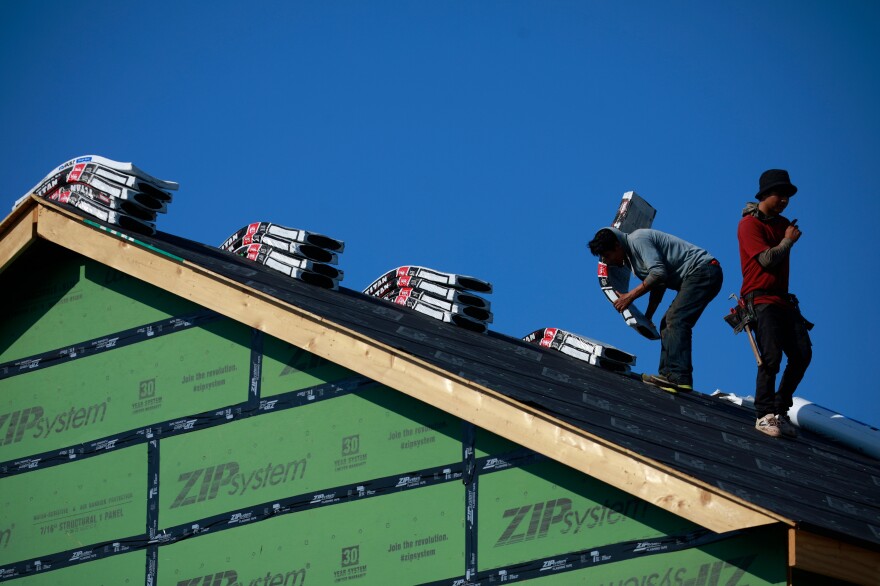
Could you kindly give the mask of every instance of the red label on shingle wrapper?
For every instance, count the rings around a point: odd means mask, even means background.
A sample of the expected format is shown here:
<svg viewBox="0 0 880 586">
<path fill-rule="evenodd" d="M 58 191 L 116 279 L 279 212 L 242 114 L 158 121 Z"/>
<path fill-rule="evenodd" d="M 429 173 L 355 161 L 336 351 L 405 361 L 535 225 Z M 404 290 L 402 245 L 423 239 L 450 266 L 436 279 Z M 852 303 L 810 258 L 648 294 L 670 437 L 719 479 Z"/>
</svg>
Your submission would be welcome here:
<svg viewBox="0 0 880 586">
<path fill-rule="evenodd" d="M 242 239 L 242 245 L 249 245 L 253 243 L 253 237 L 257 232 L 260 226 L 260 222 L 248 224 L 247 230 L 245 234 Z"/>
<path fill-rule="evenodd" d="M 599 277 L 608 277 L 608 269 L 606 264 L 599 261 L 597 269 L 597 273 Z"/>
<path fill-rule="evenodd" d="M 73 168 L 68 175 L 67 180 L 69 182 L 79 181 L 80 178 L 86 167 L 86 163 L 77 163 Z"/>
<path fill-rule="evenodd" d="M 550 347 L 552 343 L 555 338 L 557 332 L 557 328 L 545 328 L 544 335 L 542 339 L 539 343 L 540 346 L 546 347 Z"/>
<path fill-rule="evenodd" d="M 251 260 L 257 260 L 259 253 L 261 249 L 261 245 L 257 243 L 249 244 L 247 251 L 247 257 Z"/>
</svg>

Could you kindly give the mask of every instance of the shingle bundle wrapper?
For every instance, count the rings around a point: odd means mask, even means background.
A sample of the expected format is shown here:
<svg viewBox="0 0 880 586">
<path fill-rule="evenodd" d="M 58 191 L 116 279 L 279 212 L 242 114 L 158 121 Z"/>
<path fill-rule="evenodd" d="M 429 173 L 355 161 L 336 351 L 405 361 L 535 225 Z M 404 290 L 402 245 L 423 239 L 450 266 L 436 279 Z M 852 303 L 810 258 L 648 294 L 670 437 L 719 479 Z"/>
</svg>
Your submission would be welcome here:
<svg viewBox="0 0 880 586">
<path fill-rule="evenodd" d="M 261 264 L 295 279 L 325 288 L 338 289 L 338 284 L 344 277 L 343 271 L 335 267 L 338 262 L 338 254 L 344 250 L 344 243 L 340 240 L 316 233 L 265 222 L 254 222 L 236 231 L 222 244 L 220 248 Z"/>
<path fill-rule="evenodd" d="M 365 294 L 403 305 L 438 320 L 481 333 L 486 332 L 493 319 L 489 301 L 473 292 L 484 293 L 492 293 L 492 286 L 489 282 L 470 276 L 442 272 L 419 266 L 401 266 L 384 274 L 363 290 Z"/>
<path fill-rule="evenodd" d="M 54 169 L 30 191 L 16 202 L 15 207 L 27 197 L 33 195 L 72 206 L 87 214 L 105 222 L 137 233 L 151 235 L 156 231 L 155 223 L 157 214 L 167 212 L 167 205 L 173 200 L 170 192 L 179 189 L 176 182 L 157 179 L 130 163 L 119 162 L 95 155 L 86 155 L 69 160 Z"/>
<path fill-rule="evenodd" d="M 635 192 L 631 191 L 625 193 L 611 226 L 627 233 L 643 228 L 650 228 L 657 211 Z M 619 298 L 615 291 L 629 292 L 630 269 L 624 266 L 620 267 L 610 266 L 600 261 L 597 270 L 599 285 L 608 300 L 613 304 Z M 655 340 L 660 338 L 659 332 L 650 320 L 633 304 L 621 313 L 627 325 L 631 327 L 646 338 Z"/>
<path fill-rule="evenodd" d="M 599 341 L 592 339 L 557 328 L 549 327 L 537 330 L 523 337 L 523 341 L 555 350 L 578 359 L 611 371 L 629 374 L 632 366 L 636 364 L 636 356 Z"/>
</svg>

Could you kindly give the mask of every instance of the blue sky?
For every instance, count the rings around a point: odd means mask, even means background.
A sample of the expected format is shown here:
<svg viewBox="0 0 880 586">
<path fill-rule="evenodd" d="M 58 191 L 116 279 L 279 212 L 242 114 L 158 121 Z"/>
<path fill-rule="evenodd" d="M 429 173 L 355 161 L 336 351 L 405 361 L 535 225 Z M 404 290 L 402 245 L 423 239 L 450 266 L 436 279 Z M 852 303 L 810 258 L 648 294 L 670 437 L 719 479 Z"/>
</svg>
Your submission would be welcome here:
<svg viewBox="0 0 880 586">
<path fill-rule="evenodd" d="M 698 390 L 754 394 L 755 366 L 747 342 L 721 321 L 741 283 L 736 234 L 741 208 L 753 198 L 762 170 L 785 167 L 799 189 L 787 212 L 805 231 L 792 254 L 792 284 L 806 316 L 817 324 L 813 332 L 814 360 L 797 395 L 866 423 L 880 426 L 880 382 L 871 374 L 880 324 L 875 306 L 879 202 L 875 165 L 880 154 L 880 4 L 871 1 L 609 2 L 590 1 L 398 2 L 205 2 L 154 0 L 149 2 L 7 2 L 0 37 L 0 129 L 0 205 L 10 205 L 63 160 L 88 153 L 134 163 L 153 175 L 181 183 L 168 214 L 158 218 L 158 229 L 215 246 L 246 223 L 263 220 L 326 234 L 345 241 L 343 285 L 359 291 L 390 268 L 409 264 L 476 276 L 493 282 L 494 331 L 520 337 L 542 327 L 558 327 L 612 344 L 639 356 L 636 371 L 655 371 L 660 347 L 627 328 L 597 287 L 596 261 L 584 246 L 597 229 L 610 223 L 623 193 L 633 189 L 659 210 L 653 226 L 706 248 L 722 262 L 726 284 L 695 328 L 695 385 Z"/>
</svg>

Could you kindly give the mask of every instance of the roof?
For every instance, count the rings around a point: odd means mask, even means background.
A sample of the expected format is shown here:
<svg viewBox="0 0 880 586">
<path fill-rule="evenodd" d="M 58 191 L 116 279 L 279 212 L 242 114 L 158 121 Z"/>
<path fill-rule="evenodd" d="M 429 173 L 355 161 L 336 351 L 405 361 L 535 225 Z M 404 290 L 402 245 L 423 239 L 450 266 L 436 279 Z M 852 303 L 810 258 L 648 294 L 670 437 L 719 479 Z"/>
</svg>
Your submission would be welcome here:
<svg viewBox="0 0 880 586">
<path fill-rule="evenodd" d="M 211 246 L 162 232 L 150 237 L 96 228 L 100 222 L 84 223 L 76 210 L 32 197 L 0 224 L 0 268 L 12 260 L 38 236 L 163 288 L 335 362 L 601 480 L 717 532 L 775 523 L 876 551 L 880 550 L 880 463 L 806 431 L 795 441 L 769 438 L 755 432 L 752 410 L 698 393 L 673 395 L 630 378 L 499 333 L 479 334 L 434 320 L 408 309 L 344 288 L 335 291 L 311 286 Z"/>
</svg>

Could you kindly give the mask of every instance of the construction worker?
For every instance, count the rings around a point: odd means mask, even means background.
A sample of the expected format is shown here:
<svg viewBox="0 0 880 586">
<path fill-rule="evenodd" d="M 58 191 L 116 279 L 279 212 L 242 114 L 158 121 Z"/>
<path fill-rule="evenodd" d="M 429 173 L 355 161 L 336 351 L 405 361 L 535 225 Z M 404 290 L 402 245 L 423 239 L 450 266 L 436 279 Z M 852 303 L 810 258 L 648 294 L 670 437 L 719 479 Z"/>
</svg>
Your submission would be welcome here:
<svg viewBox="0 0 880 586">
<path fill-rule="evenodd" d="M 627 234 L 613 228 L 602 228 L 589 243 L 590 252 L 606 264 L 614 266 L 627 266 L 641 282 L 628 292 L 617 292 L 618 298 L 614 303 L 615 308 L 622 312 L 645 293 L 650 293 L 645 316 L 650 320 L 656 311 L 667 289 L 679 291 L 660 322 L 661 349 L 658 374 L 643 374 L 643 380 L 672 392 L 693 390 L 692 343 L 692 330 L 703 311 L 719 292 L 722 285 L 723 275 L 719 262 L 706 251 L 675 236 L 652 229 L 639 229 Z"/>
<path fill-rule="evenodd" d="M 812 357 L 812 347 L 808 331 L 812 326 L 800 313 L 796 297 L 789 293 L 790 251 L 803 235 L 796 219 L 791 221 L 781 215 L 797 190 L 785 169 L 771 169 L 764 172 L 759 179 L 758 203 L 747 203 L 738 226 L 738 237 L 743 279 L 741 296 L 751 317 L 761 360 L 758 370 L 755 395 L 756 429 L 773 437 L 796 437 L 797 433 L 788 416 L 793 394 L 803 377 Z M 776 379 L 784 353 L 787 358 L 787 363 L 777 390 Z"/>
</svg>

